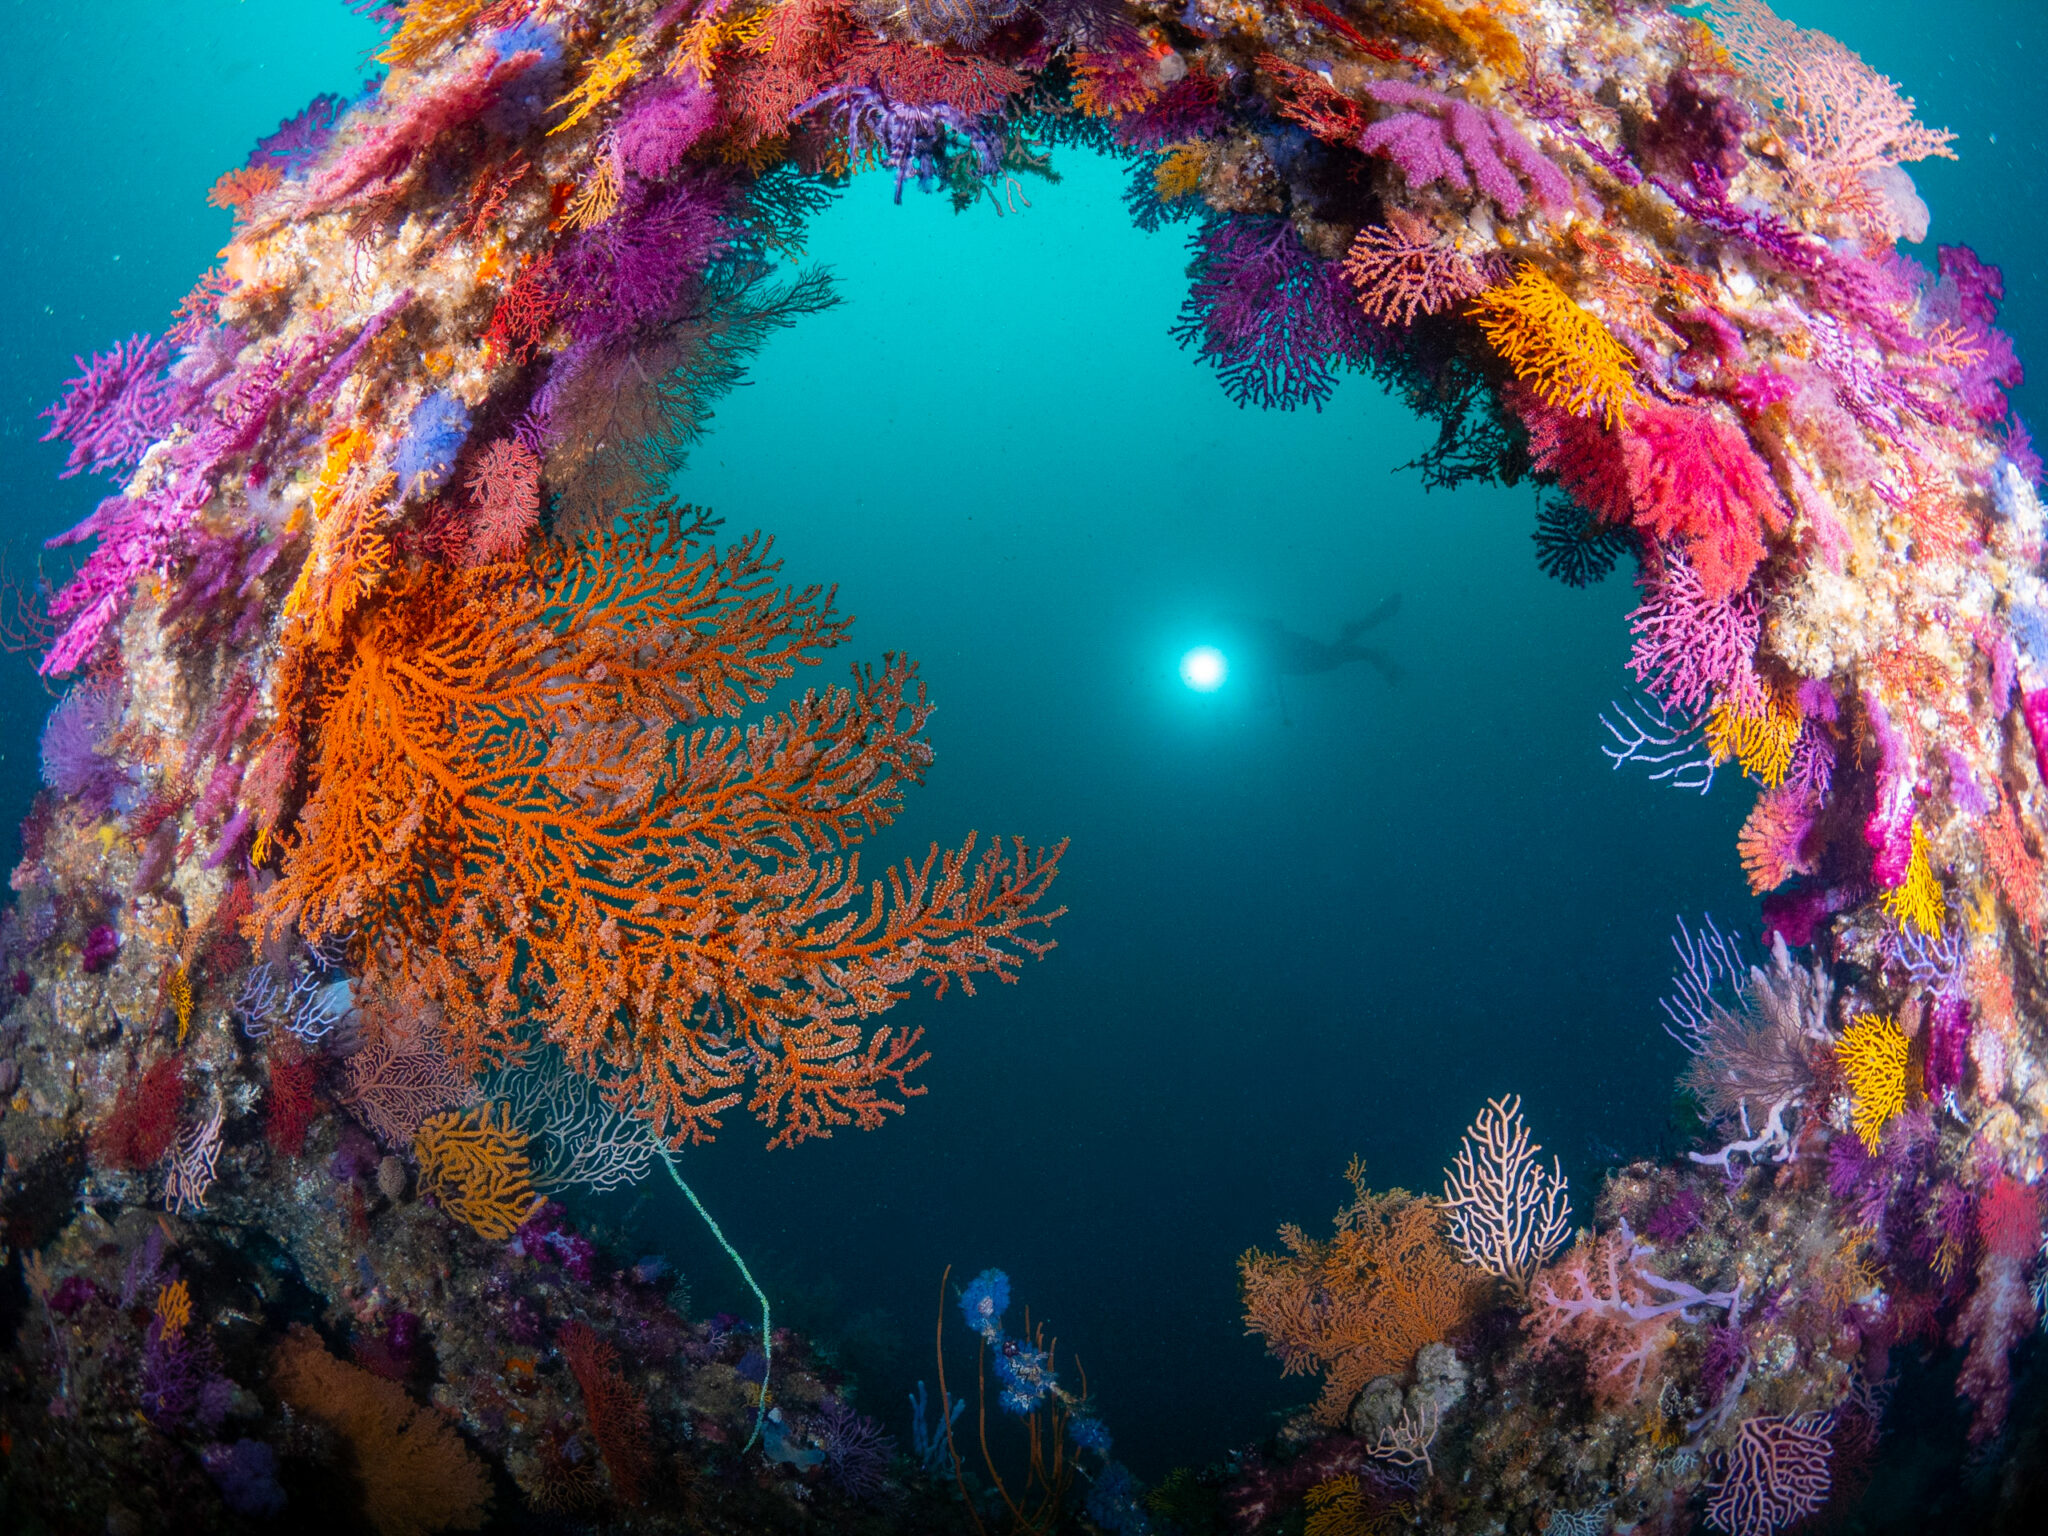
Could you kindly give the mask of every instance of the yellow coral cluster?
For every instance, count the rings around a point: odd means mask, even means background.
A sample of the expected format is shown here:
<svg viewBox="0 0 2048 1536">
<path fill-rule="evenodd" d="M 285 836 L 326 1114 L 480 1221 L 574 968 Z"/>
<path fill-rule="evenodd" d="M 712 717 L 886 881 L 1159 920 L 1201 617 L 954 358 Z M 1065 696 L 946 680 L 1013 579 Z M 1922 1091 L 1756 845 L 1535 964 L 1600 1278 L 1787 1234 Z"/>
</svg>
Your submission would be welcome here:
<svg viewBox="0 0 2048 1536">
<path fill-rule="evenodd" d="M 563 132 L 581 122 L 599 107 L 616 95 L 641 72 L 642 64 L 638 56 L 636 39 L 628 37 L 621 40 L 593 64 L 580 83 L 551 105 L 552 109 L 569 108 L 568 116 L 549 130 L 550 134 Z"/>
<path fill-rule="evenodd" d="M 1875 1015 L 1862 1014 L 1844 1032 L 1834 1051 L 1853 1095 L 1853 1126 L 1868 1150 L 1875 1152 L 1884 1126 L 1904 1108 L 1908 1042 L 1895 1023 Z"/>
<path fill-rule="evenodd" d="M 1945 897 L 1939 881 L 1933 872 L 1928 858 L 1926 835 L 1916 820 L 1912 829 L 1912 850 L 1906 874 L 1899 886 L 1883 894 L 1880 899 L 1886 913 L 1904 934 L 1917 929 L 1922 935 L 1939 936 L 1944 926 Z"/>
<path fill-rule="evenodd" d="M 1187 143 L 1173 147 L 1161 160 L 1154 170 L 1155 190 L 1161 202 L 1175 201 L 1198 190 L 1207 157 L 1204 147 L 1198 143 Z"/>
<path fill-rule="evenodd" d="M 1630 355 L 1593 315 L 1579 306 L 1536 266 L 1525 262 L 1513 280 L 1485 290 L 1470 308 L 1489 341 L 1522 382 L 1529 385 L 1546 404 L 1582 416 L 1600 413 L 1609 429 L 1619 426 L 1625 406 L 1639 402 Z"/>
<path fill-rule="evenodd" d="M 1715 702 L 1705 726 L 1705 741 L 1716 764 L 1735 760 L 1744 772 L 1772 789 L 1784 782 L 1801 729 L 1802 717 L 1795 703 L 1779 694 L 1767 698 L 1760 708 L 1750 710 L 1724 697 Z"/>
<path fill-rule="evenodd" d="M 525 1152 L 528 1136 L 513 1125 L 509 1103 L 482 1106 L 467 1113 L 450 1111 L 431 1117 L 420 1126 L 414 1142 L 422 1192 L 431 1195 L 447 1211 L 490 1241 L 507 1241 L 542 1199 L 531 1188 L 529 1164 Z M 493 1122 L 494 1108 L 501 1118 Z"/>
<path fill-rule="evenodd" d="M 194 1009 L 194 997 L 188 974 L 184 966 L 178 965 L 171 970 L 167 986 L 168 994 L 177 1023 L 176 1043 L 181 1049 L 187 1038 Z"/>
<path fill-rule="evenodd" d="M 407 66 L 416 63 L 442 43 L 462 36 L 470 24 L 485 7 L 485 0 L 414 0 L 405 9 L 404 20 L 398 32 L 377 56 L 378 61 L 390 65 Z"/>
<path fill-rule="evenodd" d="M 191 1322 L 192 1308 L 189 1287 L 186 1281 L 179 1279 L 160 1287 L 155 1309 L 162 1335 L 173 1336 L 180 1335 Z"/>
</svg>

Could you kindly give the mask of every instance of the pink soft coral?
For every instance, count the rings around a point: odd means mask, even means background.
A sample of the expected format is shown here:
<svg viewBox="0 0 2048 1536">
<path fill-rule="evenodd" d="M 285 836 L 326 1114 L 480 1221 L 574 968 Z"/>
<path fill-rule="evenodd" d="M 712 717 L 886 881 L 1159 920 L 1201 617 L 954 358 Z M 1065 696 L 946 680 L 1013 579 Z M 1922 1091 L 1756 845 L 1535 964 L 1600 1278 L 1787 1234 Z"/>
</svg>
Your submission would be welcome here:
<svg viewBox="0 0 2048 1536">
<path fill-rule="evenodd" d="M 1611 1406 L 1636 1400 L 1671 1340 L 1672 1320 L 1699 1321 L 1696 1310 L 1718 1305 L 1733 1320 L 1740 1306 L 1740 1292 L 1703 1292 L 1686 1281 L 1666 1279 L 1641 1266 L 1655 1251 L 1639 1241 L 1624 1219 L 1615 1232 L 1582 1236 L 1565 1259 L 1536 1275 L 1530 1287 L 1531 1310 L 1525 1321 L 1537 1354 L 1567 1343 L 1583 1349 L 1594 1394 Z"/>
</svg>

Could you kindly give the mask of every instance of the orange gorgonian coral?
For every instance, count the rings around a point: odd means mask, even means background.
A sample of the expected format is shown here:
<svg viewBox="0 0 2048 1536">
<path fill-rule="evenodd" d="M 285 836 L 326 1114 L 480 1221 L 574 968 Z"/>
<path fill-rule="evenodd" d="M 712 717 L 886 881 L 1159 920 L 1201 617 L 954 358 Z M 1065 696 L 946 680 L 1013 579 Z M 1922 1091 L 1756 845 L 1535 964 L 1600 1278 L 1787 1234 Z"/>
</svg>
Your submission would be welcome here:
<svg viewBox="0 0 2048 1536">
<path fill-rule="evenodd" d="M 1788 785 L 1764 791 L 1738 834 L 1738 850 L 1752 893 L 1760 895 L 1775 889 L 1796 874 L 1811 873 L 1811 863 L 1802 855 L 1802 845 L 1813 827 L 1817 808 L 1811 792 L 1800 786 Z"/>
<path fill-rule="evenodd" d="M 525 1151 L 529 1136 L 514 1127 L 509 1104 L 484 1105 L 466 1113 L 448 1111 L 431 1117 L 420 1126 L 412 1143 L 423 1193 L 434 1197 L 444 1209 L 489 1241 L 508 1240 L 542 1200 L 531 1187 L 529 1163 Z M 500 1117 L 493 1121 L 494 1106 Z"/>
<path fill-rule="evenodd" d="M 1248 1330 L 1261 1334 L 1287 1374 L 1325 1372 L 1325 1386 L 1314 1411 L 1323 1424 L 1342 1424 L 1353 1399 L 1373 1377 L 1404 1372 L 1424 1345 L 1441 1340 L 1476 1305 L 1484 1286 L 1444 1240 L 1444 1213 L 1435 1202 L 1398 1189 L 1380 1193 L 1365 1188 L 1363 1163 L 1355 1158 L 1345 1174 L 1355 1190 L 1353 1203 L 1338 1214 L 1332 1239 L 1315 1240 L 1291 1224 L 1280 1229 L 1285 1255 L 1251 1250 L 1238 1260 Z"/>
<path fill-rule="evenodd" d="M 238 215 L 257 198 L 279 186 L 282 180 L 280 172 L 273 166 L 235 168 L 220 176 L 208 192 L 207 203 L 214 208 L 233 209 Z"/>
<path fill-rule="evenodd" d="M 701 519 L 662 508 L 574 544 L 535 545 L 523 564 L 454 569 L 427 563 L 362 617 L 341 656 L 305 669 L 310 707 L 309 795 L 256 917 L 272 933 L 294 924 L 309 942 L 353 932 L 368 990 L 419 1000 L 464 1070 L 521 1057 L 538 1035 L 561 1047 L 572 1066 L 676 1141 L 707 1139 L 742 1098 L 784 1146 L 844 1125 L 877 1126 L 922 1060 L 918 1030 L 871 1025 L 921 976 L 938 994 L 983 975 L 1012 980 L 1021 957 L 1046 951 L 1044 901 L 1064 850 L 967 843 L 864 882 L 852 844 L 891 821 L 932 758 L 921 733 L 930 708 L 906 658 L 856 670 L 851 686 L 808 692 L 752 725 L 726 724 L 847 634 L 819 589 L 773 591 L 767 548 L 757 535 L 717 552 Z"/>
</svg>

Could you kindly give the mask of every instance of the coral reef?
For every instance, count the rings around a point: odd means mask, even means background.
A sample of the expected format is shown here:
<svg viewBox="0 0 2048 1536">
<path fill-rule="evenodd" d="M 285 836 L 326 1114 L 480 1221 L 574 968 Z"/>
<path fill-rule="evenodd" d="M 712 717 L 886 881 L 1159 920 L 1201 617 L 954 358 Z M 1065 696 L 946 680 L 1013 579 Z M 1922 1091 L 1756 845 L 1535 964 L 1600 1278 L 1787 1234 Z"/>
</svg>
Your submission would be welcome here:
<svg viewBox="0 0 2048 1536">
<path fill-rule="evenodd" d="M 1141 1530 L 1202 1505 L 1245 1530 L 1684 1528 L 1763 1536 L 1838 1500 L 1878 1430 L 1895 1347 L 1954 1347 L 1980 1442 L 2002 1432 L 2014 1349 L 2038 1319 L 2048 1110 L 2040 952 L 2048 797 L 2048 611 L 2039 461 L 2005 397 L 2020 368 L 1996 321 L 2003 279 L 1959 247 L 1928 270 L 1894 249 L 1928 224 L 1906 166 L 1951 146 L 1854 53 L 1747 0 L 1682 13 L 1646 0 L 1192 1 L 416 0 L 384 8 L 386 74 L 355 102 L 320 97 L 211 188 L 234 232 L 167 330 L 91 356 L 48 413 L 54 473 L 108 475 L 112 491 L 56 545 L 94 545 L 36 622 L 45 677 L 77 679 L 51 719 L 8 923 L 4 1221 L 23 1296 L 1 1408 L 11 1495 L 96 1529 L 210 1528 L 323 1499 L 386 1532 L 463 1527 L 495 1496 L 536 1513 L 678 1529 L 853 1524 L 881 1497 L 910 1525 Z M 883 1018 L 915 983 L 967 992 L 1043 953 L 1061 847 L 974 838 L 867 878 L 858 855 L 930 764 L 923 686 L 902 656 L 770 706 L 769 693 L 848 636 L 822 592 L 778 588 L 768 548 L 662 496 L 720 395 L 767 333 L 832 302 L 821 273 L 782 274 L 809 217 L 865 166 L 975 207 L 1075 143 L 1124 157 L 1141 221 L 1192 220 L 1190 291 L 1174 331 L 1242 405 L 1324 407 L 1343 369 L 1365 369 L 1440 422 L 1428 483 L 1533 478 L 1550 499 L 1537 549 L 1567 581 L 1639 560 L 1632 669 L 1650 697 L 1616 710 L 1608 756 L 1687 788 L 1757 781 L 1738 853 L 1765 906 L 1766 966 L 1709 927 L 1667 1008 L 1713 1148 L 1611 1174 L 1574 1249 L 1561 1170 L 1541 1168 L 1515 1100 L 1489 1103 L 1448 1172 L 1443 1200 L 1363 1189 L 1333 1238 L 1245 1259 L 1247 1312 L 1291 1368 L 1325 1371 L 1325 1402 L 1222 1481 L 1139 1492 L 1038 1328 L 1007 1332 L 1000 1271 L 967 1286 L 961 1310 L 1029 1447 L 1027 1476 L 969 1481 L 946 1383 L 903 1482 L 795 1337 L 681 1318 L 530 1187 L 636 1176 L 743 1105 L 782 1147 L 903 1112 L 923 1038 Z M 575 1077 L 471 1108 L 479 1073 Z M 1423 1275 L 1436 1300 L 1380 1318 Z"/>
</svg>

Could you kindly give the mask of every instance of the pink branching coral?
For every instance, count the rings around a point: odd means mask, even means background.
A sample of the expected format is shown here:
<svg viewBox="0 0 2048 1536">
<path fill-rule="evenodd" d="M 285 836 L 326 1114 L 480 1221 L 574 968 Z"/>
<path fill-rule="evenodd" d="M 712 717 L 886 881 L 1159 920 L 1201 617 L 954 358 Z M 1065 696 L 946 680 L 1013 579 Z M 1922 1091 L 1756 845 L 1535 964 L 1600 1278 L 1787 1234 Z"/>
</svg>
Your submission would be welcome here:
<svg viewBox="0 0 2048 1536">
<path fill-rule="evenodd" d="M 486 564 L 518 554 L 535 527 L 540 513 L 541 460 L 533 450 L 515 440 L 503 439 L 489 445 L 464 484 L 474 499 L 465 563 Z"/>
<path fill-rule="evenodd" d="M 1761 630 L 1760 602 L 1752 591 L 1709 598 L 1698 574 L 1682 556 L 1667 554 L 1654 574 L 1645 577 L 1646 597 L 1628 618 L 1634 640 L 1629 665 L 1637 680 L 1668 706 L 1695 718 L 1703 713 L 1718 695 L 1727 694 L 1742 700 L 1760 692 L 1752 666 Z"/>
<path fill-rule="evenodd" d="M 1838 182 L 1901 163 L 1936 156 L 1953 159 L 1953 132 L 1929 129 L 1915 120 L 1913 100 L 1900 97 L 1893 82 L 1872 70 L 1856 54 L 1827 34 L 1799 27 L 1776 16 L 1763 0 L 1711 0 L 1708 13 L 1727 52 L 1773 96 L 1800 152 L 1824 174 Z"/>
<path fill-rule="evenodd" d="M 1826 1501 L 1832 1485 L 1830 1433 L 1833 1415 L 1812 1413 L 1793 1416 L 1753 1417 L 1740 1424 L 1722 1476 L 1706 1509 L 1709 1522 L 1729 1536 L 1768 1536 L 1819 1510 Z"/>
<path fill-rule="evenodd" d="M 1740 1290 L 1706 1292 L 1686 1281 L 1663 1278 L 1643 1265 L 1655 1252 L 1638 1240 L 1624 1219 L 1616 1231 L 1581 1238 L 1565 1260 L 1536 1274 L 1529 1286 L 1531 1310 L 1524 1322 L 1539 1353 L 1570 1343 L 1585 1352 L 1591 1387 L 1610 1406 L 1635 1401 L 1670 1342 L 1673 1321 L 1699 1322 L 1716 1306 L 1732 1318 L 1740 1309 Z"/>
<path fill-rule="evenodd" d="M 1407 325 L 1419 314 L 1435 314 L 1477 294 L 1485 284 L 1477 266 L 1429 223 L 1401 209 L 1389 210 L 1387 224 L 1363 228 L 1352 243 L 1343 267 L 1358 292 L 1360 306 L 1369 317 L 1388 323 Z"/>
<path fill-rule="evenodd" d="M 1402 81 L 1381 79 L 1365 86 L 1365 94 L 1381 106 L 1403 109 L 1372 124 L 1359 139 L 1359 149 L 1390 159 L 1413 190 L 1441 182 L 1460 192 L 1477 192 L 1492 202 L 1504 217 L 1519 217 L 1532 197 L 1543 210 L 1554 215 L 1570 209 L 1574 200 L 1570 180 L 1528 142 L 1514 121 L 1498 110 L 1483 110 L 1469 102 Z"/>
</svg>

